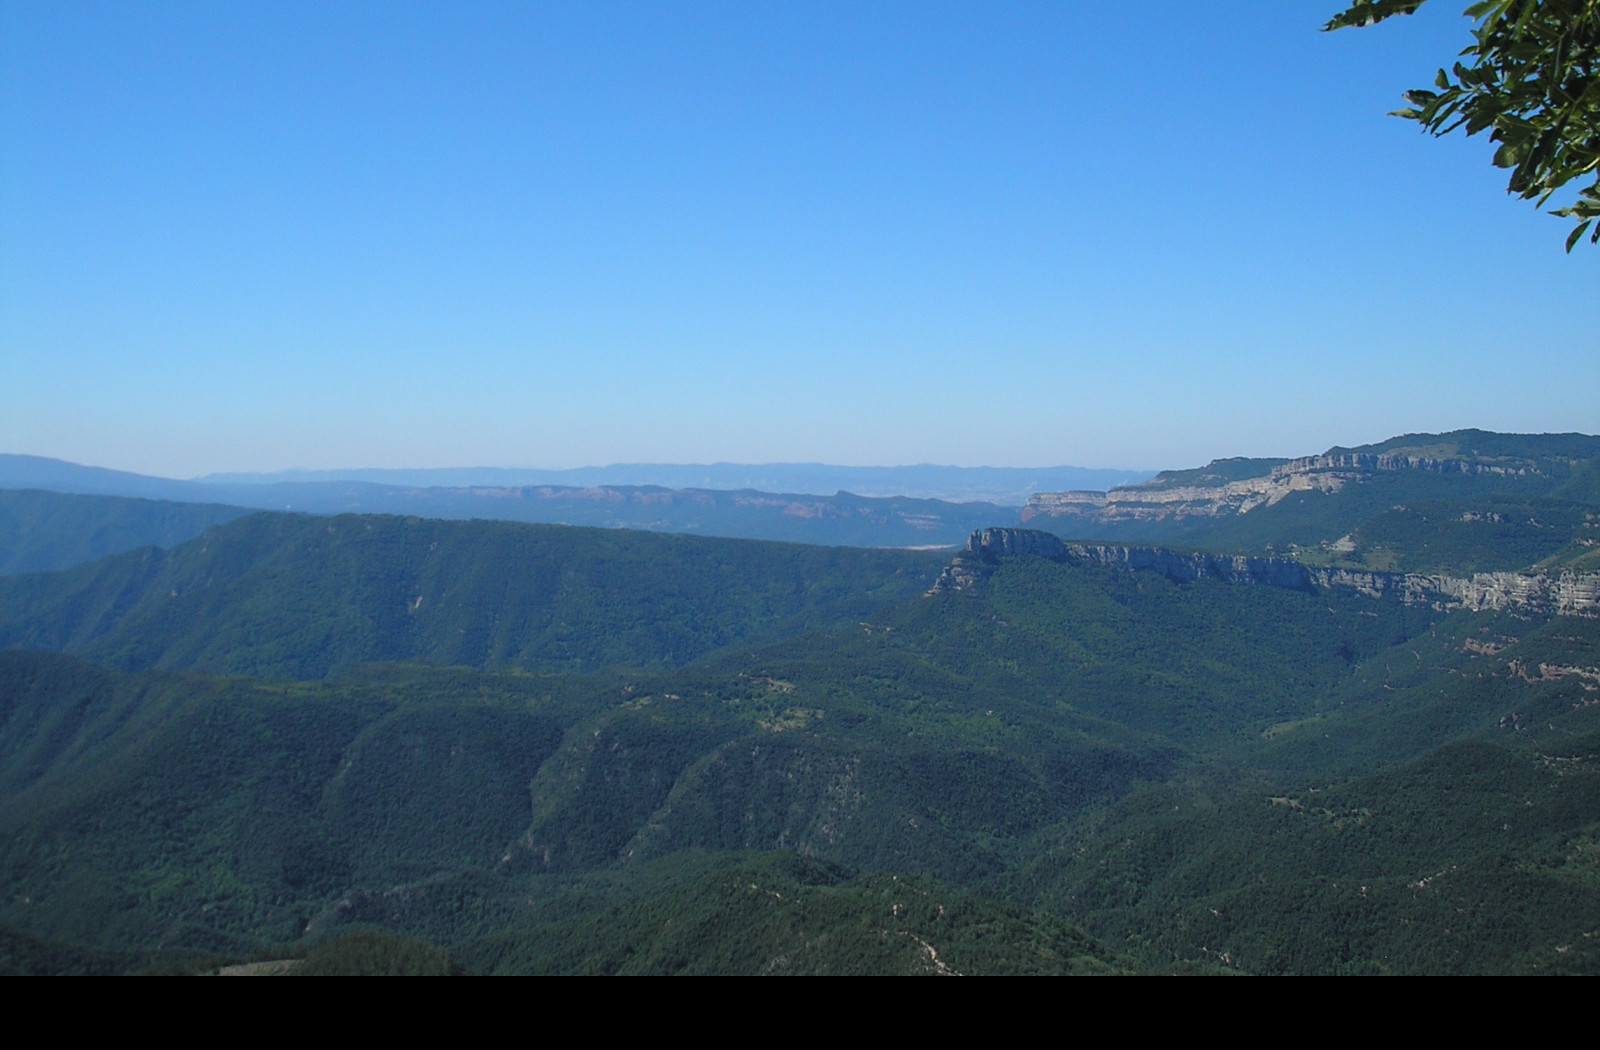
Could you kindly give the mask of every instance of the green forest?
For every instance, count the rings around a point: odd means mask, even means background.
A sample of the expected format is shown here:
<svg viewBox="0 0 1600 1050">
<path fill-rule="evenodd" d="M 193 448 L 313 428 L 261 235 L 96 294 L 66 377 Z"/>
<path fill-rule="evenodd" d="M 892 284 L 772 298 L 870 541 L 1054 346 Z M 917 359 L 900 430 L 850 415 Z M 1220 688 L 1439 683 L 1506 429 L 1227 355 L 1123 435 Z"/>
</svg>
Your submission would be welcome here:
<svg viewBox="0 0 1600 1050">
<path fill-rule="evenodd" d="M 0 969 L 15 974 L 1444 974 L 1600 972 L 1600 619 L 1587 593 L 1600 527 L 1593 438 L 1409 435 L 1398 448 L 1441 446 L 1470 465 L 1532 464 L 1525 472 L 1393 470 L 1233 516 L 1180 524 L 1184 548 L 1225 553 L 1291 552 L 1305 564 L 1393 574 L 1555 573 L 1579 596 L 1565 612 L 1513 600 L 1485 609 L 1352 586 L 1282 586 L 1212 575 L 1192 579 L 1020 553 L 989 556 L 967 586 L 933 587 L 957 552 L 879 550 L 512 523 L 362 515 L 222 514 L 179 543 L 160 539 L 183 505 L 0 492 L 19 562 L 43 522 L 54 550 L 83 552 L 73 565 L 0 576 Z M 1244 460 L 1212 471 L 1222 485 L 1284 463 Z M 102 551 L 88 541 L 114 524 L 131 538 Z"/>
</svg>

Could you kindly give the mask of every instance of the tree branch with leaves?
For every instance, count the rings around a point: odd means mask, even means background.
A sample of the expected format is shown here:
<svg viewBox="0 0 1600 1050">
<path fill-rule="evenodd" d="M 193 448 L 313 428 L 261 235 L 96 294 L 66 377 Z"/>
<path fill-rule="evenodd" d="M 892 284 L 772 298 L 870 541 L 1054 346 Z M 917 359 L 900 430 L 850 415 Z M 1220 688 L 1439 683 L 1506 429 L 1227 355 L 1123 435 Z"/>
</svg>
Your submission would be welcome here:
<svg viewBox="0 0 1600 1050">
<path fill-rule="evenodd" d="M 1489 0 L 1468 6 L 1464 14 L 1477 22 L 1472 32 L 1475 43 L 1463 50 L 1450 71 L 1439 69 L 1433 90 L 1419 89 L 1404 93 L 1410 107 L 1392 114 L 1420 122 L 1426 132 L 1439 137 L 1462 127 L 1469 136 L 1488 129 L 1490 140 L 1499 144 L 1492 162 L 1512 171 L 1507 191 L 1543 206 L 1556 191 L 1572 180 L 1593 174 L 1594 184 L 1579 189 L 1576 202 L 1551 213 L 1577 222 L 1565 245 L 1569 253 L 1588 231 L 1590 243 L 1600 243 L 1600 0 Z M 1324 30 L 1370 25 L 1396 15 L 1414 13 L 1426 0 L 1359 0 L 1327 23 Z"/>
</svg>

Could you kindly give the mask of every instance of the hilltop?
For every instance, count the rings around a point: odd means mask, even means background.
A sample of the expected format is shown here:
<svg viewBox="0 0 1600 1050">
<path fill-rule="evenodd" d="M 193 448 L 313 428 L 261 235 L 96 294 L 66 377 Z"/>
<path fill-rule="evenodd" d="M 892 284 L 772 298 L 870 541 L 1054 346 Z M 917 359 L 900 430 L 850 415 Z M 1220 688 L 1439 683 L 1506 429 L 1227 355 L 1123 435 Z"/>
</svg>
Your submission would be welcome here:
<svg viewBox="0 0 1600 1050">
<path fill-rule="evenodd" d="M 1144 484 L 1109 489 L 1035 494 L 1021 514 L 1022 523 L 1076 539 L 1165 543 L 1219 550 L 1310 552 L 1329 562 L 1369 568 L 1392 567 L 1336 555 L 1367 554 L 1354 533 L 1381 515 L 1425 504 L 1435 520 L 1453 515 L 1463 524 L 1525 526 L 1514 540 L 1504 528 L 1487 547 L 1534 547 L 1550 555 L 1572 544 L 1591 549 L 1600 537 L 1600 526 L 1589 512 L 1600 499 L 1600 438 L 1580 434 L 1509 435 L 1467 430 L 1437 435 L 1408 435 L 1357 448 L 1335 447 L 1322 454 L 1294 459 L 1229 459 L 1188 470 L 1164 471 Z M 1462 537 L 1484 529 L 1455 529 Z"/>
</svg>

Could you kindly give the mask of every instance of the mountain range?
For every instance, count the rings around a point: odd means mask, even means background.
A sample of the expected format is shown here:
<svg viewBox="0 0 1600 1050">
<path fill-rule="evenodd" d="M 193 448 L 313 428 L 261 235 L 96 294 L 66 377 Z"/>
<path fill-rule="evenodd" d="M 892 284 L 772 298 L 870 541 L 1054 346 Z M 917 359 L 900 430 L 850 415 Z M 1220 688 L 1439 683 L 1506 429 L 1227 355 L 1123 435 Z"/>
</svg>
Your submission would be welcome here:
<svg viewBox="0 0 1600 1050">
<path fill-rule="evenodd" d="M 1463 431 L 1277 460 L 1224 461 L 1102 491 L 1053 491 L 973 526 L 955 551 L 890 550 L 427 516 L 264 512 L 116 495 L 69 496 L 27 487 L 0 493 L 0 736 L 0 966 L 9 972 L 866 973 L 1595 973 L 1600 960 L 1600 438 Z"/>
</svg>

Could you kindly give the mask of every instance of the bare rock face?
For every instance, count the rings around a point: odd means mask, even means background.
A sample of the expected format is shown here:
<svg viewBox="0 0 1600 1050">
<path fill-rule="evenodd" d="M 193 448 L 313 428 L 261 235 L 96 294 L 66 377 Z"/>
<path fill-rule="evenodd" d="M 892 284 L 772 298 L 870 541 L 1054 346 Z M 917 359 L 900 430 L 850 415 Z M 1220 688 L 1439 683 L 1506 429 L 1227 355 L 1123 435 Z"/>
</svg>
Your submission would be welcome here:
<svg viewBox="0 0 1600 1050">
<path fill-rule="evenodd" d="M 995 570 L 1001 557 L 1031 556 L 1073 565 L 1100 565 L 1135 571 L 1151 571 L 1173 580 L 1186 581 L 1208 578 L 1243 584 L 1255 584 L 1305 590 L 1312 588 L 1312 581 L 1305 567 L 1289 559 L 1264 556 L 1214 554 L 1197 552 L 1176 552 L 1165 548 L 1068 543 L 1045 531 L 1009 528 L 989 528 L 975 531 L 969 539 L 967 551 L 955 558 L 928 593 L 969 589 Z"/>
<path fill-rule="evenodd" d="M 1426 603 L 1441 609 L 1465 608 L 1474 611 L 1518 609 L 1562 615 L 1600 616 L 1600 573 L 1563 572 L 1559 576 L 1502 572 L 1475 574 L 1469 578 L 1432 574 L 1383 573 L 1340 569 L 1310 569 L 1288 558 L 1172 551 L 1164 548 L 1067 543 L 1050 533 L 1029 529 L 991 528 L 974 531 L 965 550 L 948 565 L 925 596 L 974 590 L 997 569 L 1002 558 L 1029 556 L 1072 565 L 1100 565 L 1132 571 L 1150 571 L 1176 581 L 1213 579 L 1235 584 L 1271 586 L 1299 590 L 1350 588 L 1374 599 L 1392 597 L 1409 604 Z"/>
<path fill-rule="evenodd" d="M 1305 567 L 1289 559 L 1261 556 L 1176 552 L 1165 548 L 1073 543 L 1066 543 L 1051 533 L 1035 530 L 1008 528 L 989 528 L 975 531 L 969 539 L 967 550 L 952 560 L 928 593 L 970 590 L 995 570 L 1001 557 L 1030 556 L 1073 565 L 1101 565 L 1133 571 L 1152 571 L 1173 580 L 1188 581 L 1207 578 L 1242 584 L 1255 584 L 1305 590 L 1312 588 L 1312 581 Z"/>
<path fill-rule="evenodd" d="M 1077 564 L 1099 564 L 1139 571 L 1153 571 L 1171 580 L 1186 581 L 1207 578 L 1240 584 L 1256 584 L 1302 590 L 1310 589 L 1311 583 L 1304 567 L 1289 559 L 1263 556 L 1179 553 L 1164 548 L 1069 544 L 1067 560 Z"/>
<path fill-rule="evenodd" d="M 1353 478 L 1344 472 L 1323 471 L 1282 474 L 1279 467 L 1269 475 L 1208 486 L 1152 487 L 1148 484 L 1115 489 L 1103 494 L 1075 493 L 1041 493 L 1031 497 L 1022 515 L 1025 522 L 1041 517 L 1082 517 L 1101 522 L 1238 515 L 1272 504 L 1295 492 L 1308 491 L 1336 492 Z M 1088 498 L 1099 494 L 1100 500 Z"/>
<path fill-rule="evenodd" d="M 1022 513 L 1023 523 L 1040 516 L 1056 518 L 1063 517 L 1097 519 L 1107 510 L 1108 493 L 1099 491 L 1075 490 L 1055 493 L 1037 493 L 1030 496 Z"/>
<path fill-rule="evenodd" d="M 994 567 L 958 554 L 941 572 L 924 597 L 932 597 L 940 594 L 973 591 L 992 572 Z"/>
<path fill-rule="evenodd" d="M 1486 463 L 1468 459 L 1410 456 L 1406 455 L 1350 452 L 1301 458 L 1276 469 L 1287 472 L 1336 469 L 1370 472 L 1398 470 L 1420 470 L 1441 473 L 1480 474 L 1487 473 L 1508 476 L 1523 476 L 1539 472 L 1530 464 L 1516 464 Z"/>
<path fill-rule="evenodd" d="M 968 553 L 987 559 L 1010 555 L 1031 555 L 1058 561 L 1065 560 L 1069 550 L 1068 545 L 1051 533 L 1041 531 L 1009 528 L 988 528 L 974 531 L 968 541 Z"/>
<path fill-rule="evenodd" d="M 1107 523 L 1135 520 L 1163 520 L 1175 518 L 1232 516 L 1274 504 L 1295 492 L 1334 492 L 1381 471 L 1418 471 L 1467 475 L 1486 474 L 1521 476 L 1540 473 L 1531 463 L 1487 463 L 1464 459 L 1351 452 L 1304 457 L 1272 467 L 1259 476 L 1210 484 L 1175 484 L 1162 476 L 1141 485 L 1115 488 L 1104 493 L 1086 492 L 1039 493 L 1031 497 L 1021 516 L 1024 523 L 1040 518 L 1077 517 Z"/>
<path fill-rule="evenodd" d="M 1469 579 L 1440 576 L 1424 577 L 1447 607 L 1460 606 L 1476 611 L 1527 608 L 1552 611 L 1565 615 L 1595 615 L 1600 608 L 1600 573 L 1564 572 L 1554 577 L 1542 574 L 1499 573 L 1476 574 Z"/>
</svg>

